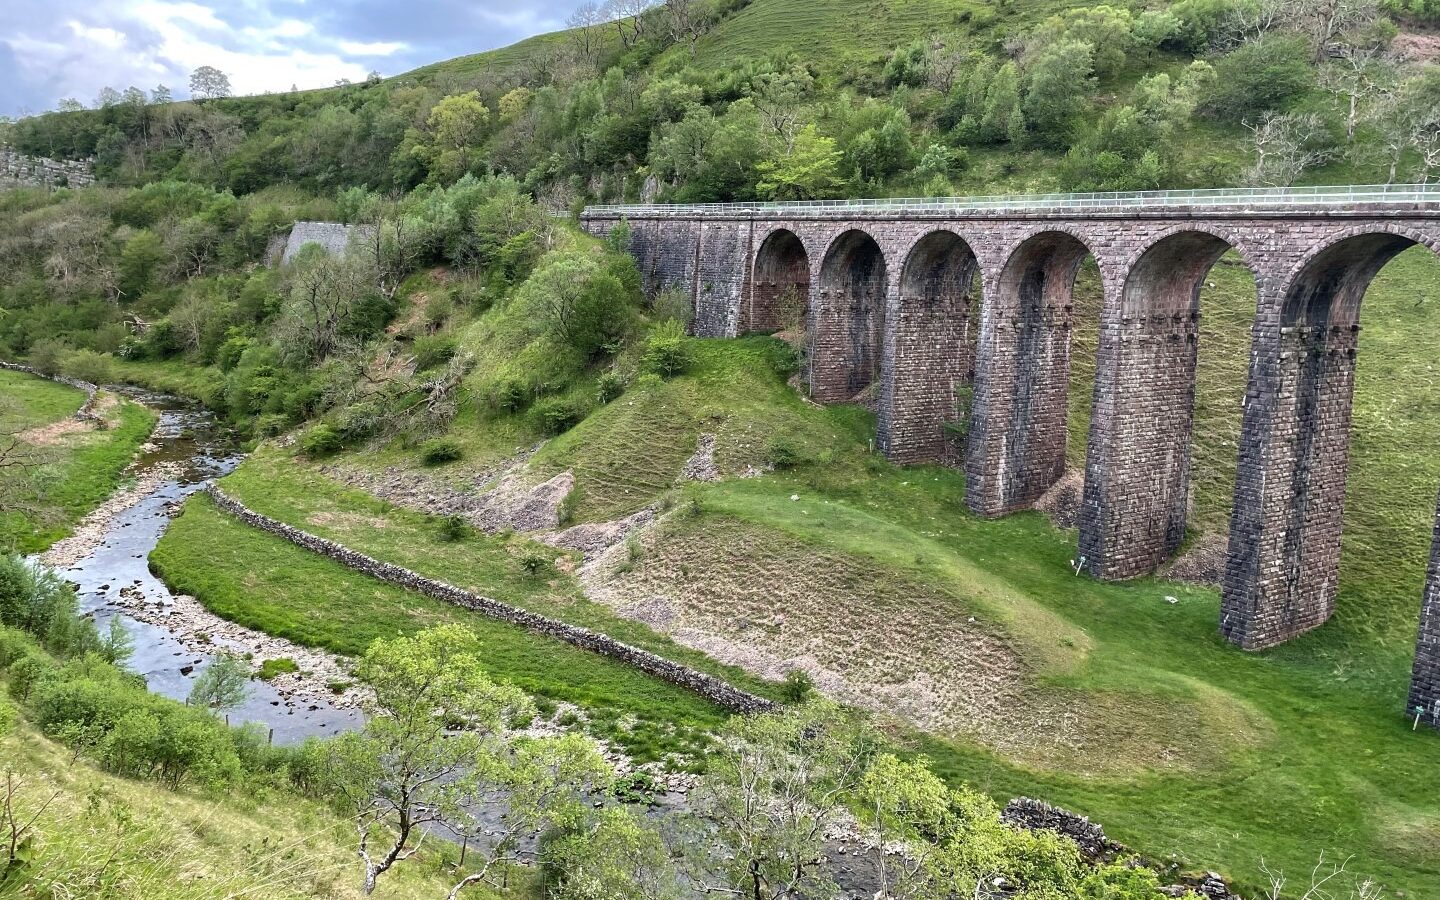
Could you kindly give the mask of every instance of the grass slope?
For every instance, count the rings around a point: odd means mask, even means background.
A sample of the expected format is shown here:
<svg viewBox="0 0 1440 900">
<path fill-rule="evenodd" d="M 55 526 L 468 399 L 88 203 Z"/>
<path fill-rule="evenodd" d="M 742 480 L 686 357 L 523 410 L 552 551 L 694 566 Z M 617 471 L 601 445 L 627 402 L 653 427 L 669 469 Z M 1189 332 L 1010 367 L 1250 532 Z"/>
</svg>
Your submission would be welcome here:
<svg viewBox="0 0 1440 900">
<path fill-rule="evenodd" d="M 75 523 L 109 496 L 120 483 L 124 471 L 153 427 L 155 416 L 140 405 L 123 400 L 104 413 L 108 427 L 105 431 L 81 430 L 37 448 L 43 462 L 38 478 L 44 488 L 35 511 L 0 509 L 0 548 L 12 548 L 27 553 L 40 551 L 69 534 Z M 84 394 L 77 389 L 21 373 L 0 370 L 0 395 L 6 402 L 0 405 L 0 429 L 30 429 L 67 419 L 84 403 Z M 0 477 L 24 477 L 24 473 L 0 473 Z"/>
<path fill-rule="evenodd" d="M 31 884 L 48 887 L 44 893 L 10 893 L 5 879 L 0 879 L 0 896 L 104 897 L 125 900 L 228 898 L 262 896 L 276 900 L 361 898 L 359 865 L 353 849 L 354 827 L 319 805 L 286 792 L 258 788 L 232 797 L 193 790 L 171 791 L 154 784 L 120 778 L 101 771 L 21 721 L 16 730 L 0 739 L 0 760 L 22 783 L 17 814 L 28 818 L 52 792 L 57 797 L 36 823 L 37 847 L 24 871 Z M 444 896 L 457 878 L 441 870 L 444 854 L 433 854 L 395 868 L 380 879 L 374 898 L 430 898 Z M 483 887 L 474 889 L 479 900 L 496 896 Z"/>
</svg>

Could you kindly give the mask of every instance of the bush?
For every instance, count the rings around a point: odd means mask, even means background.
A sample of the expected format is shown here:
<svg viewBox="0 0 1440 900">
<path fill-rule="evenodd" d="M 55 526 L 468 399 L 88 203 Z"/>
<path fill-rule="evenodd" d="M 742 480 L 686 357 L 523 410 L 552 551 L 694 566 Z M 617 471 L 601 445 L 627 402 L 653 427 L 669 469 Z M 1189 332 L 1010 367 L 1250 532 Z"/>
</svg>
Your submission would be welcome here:
<svg viewBox="0 0 1440 900">
<path fill-rule="evenodd" d="M 552 566 L 551 560 L 543 554 L 536 552 L 526 554 L 521 560 L 521 568 L 527 576 L 538 577 L 548 572 Z"/>
<path fill-rule="evenodd" d="M 564 398 L 549 398 L 536 404 L 533 411 L 543 432 L 548 435 L 555 436 L 563 433 L 584 419 L 584 412 L 574 401 Z"/>
<path fill-rule="evenodd" d="M 618 372 L 609 371 L 602 374 L 598 380 L 597 387 L 597 399 L 602 404 L 606 404 L 618 398 L 624 393 L 626 386 L 626 381 Z"/>
<path fill-rule="evenodd" d="M 66 373 L 74 378 L 97 385 L 114 381 L 110 357 L 91 350 L 82 349 L 66 354 L 63 358 L 63 367 Z"/>
<path fill-rule="evenodd" d="M 522 411 L 528 404 L 531 396 L 524 384 L 517 380 L 507 379 L 497 384 L 491 393 L 491 402 L 499 410 L 513 413 Z"/>
<path fill-rule="evenodd" d="M 300 671 L 298 664 L 292 659 L 284 657 L 263 660 L 255 676 L 268 682 L 281 674 L 292 674 Z"/>
<path fill-rule="evenodd" d="M 2 737 L 12 729 L 17 717 L 17 711 L 13 703 L 3 696 L 0 696 L 0 737 Z"/>
<path fill-rule="evenodd" d="M 426 335 L 416 339 L 413 345 L 416 371 L 423 371 L 440 366 L 454 359 L 458 352 L 458 346 L 454 338 L 442 335 Z"/>
<path fill-rule="evenodd" d="M 798 446 L 791 440 L 782 436 L 776 436 L 771 438 L 767 445 L 765 456 L 767 463 L 776 470 L 785 470 L 794 468 L 804 461 L 803 456 Z"/>
<path fill-rule="evenodd" d="M 332 455 L 343 449 L 343 441 L 341 435 L 333 428 L 326 424 L 319 424 L 309 429 L 302 435 L 300 443 L 302 451 L 309 457 L 316 458 Z"/>
<path fill-rule="evenodd" d="M 1215 66 L 1216 75 L 1204 103 L 1205 109 L 1218 118 L 1234 122 L 1267 111 L 1281 109 L 1303 94 L 1314 85 L 1314 72 L 1310 64 L 1308 47 L 1302 39 L 1282 36 L 1268 36 L 1246 44 L 1219 59 Z"/>
<path fill-rule="evenodd" d="M 439 537 L 441 541 L 449 543 L 461 542 L 471 534 L 471 528 L 467 521 L 461 515 L 451 515 L 443 518 L 440 523 L 439 530 Z"/>
<path fill-rule="evenodd" d="M 794 703 L 801 703 L 808 699 L 814 692 L 814 682 L 810 675 L 802 669 L 793 668 L 786 671 L 783 682 L 782 695 L 787 702 Z"/>
<path fill-rule="evenodd" d="M 667 320 L 654 328 L 647 338 L 642 363 L 646 371 L 666 378 L 681 374 L 687 370 L 693 362 L 693 354 L 689 337 L 680 323 L 674 320 Z"/>
<path fill-rule="evenodd" d="M 463 449 L 455 440 L 447 438 L 437 438 L 425 442 L 421 448 L 421 458 L 423 463 L 428 466 L 435 466 L 461 459 L 463 455 Z"/>
</svg>

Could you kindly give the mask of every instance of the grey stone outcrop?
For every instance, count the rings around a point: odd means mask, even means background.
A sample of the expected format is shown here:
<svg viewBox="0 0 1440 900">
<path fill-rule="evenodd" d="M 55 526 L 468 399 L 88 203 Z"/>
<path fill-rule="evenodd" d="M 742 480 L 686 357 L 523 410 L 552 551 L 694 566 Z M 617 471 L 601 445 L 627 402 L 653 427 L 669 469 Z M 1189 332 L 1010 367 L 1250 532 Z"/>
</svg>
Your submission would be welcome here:
<svg viewBox="0 0 1440 900">
<path fill-rule="evenodd" d="M 0 147 L 0 188 L 11 187 L 84 187 L 95 183 L 93 160 L 57 160 L 46 157 L 26 155 L 7 147 Z"/>
<path fill-rule="evenodd" d="M 667 682 L 689 689 L 728 711 L 745 714 L 768 711 L 777 707 L 773 702 L 741 690 L 720 679 L 596 632 L 542 616 L 375 559 L 253 511 L 212 483 L 205 490 L 219 508 L 247 525 L 282 538 L 297 546 L 326 557 L 363 574 L 481 614 L 619 661 Z"/>
</svg>

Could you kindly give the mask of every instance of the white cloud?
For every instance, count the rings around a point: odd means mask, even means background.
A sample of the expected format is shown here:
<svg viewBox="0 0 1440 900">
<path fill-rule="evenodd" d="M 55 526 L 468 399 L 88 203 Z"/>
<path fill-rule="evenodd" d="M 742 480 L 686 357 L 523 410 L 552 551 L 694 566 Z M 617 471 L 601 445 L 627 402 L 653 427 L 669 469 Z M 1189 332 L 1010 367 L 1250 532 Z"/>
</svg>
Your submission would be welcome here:
<svg viewBox="0 0 1440 900">
<path fill-rule="evenodd" d="M 558 21 L 579 0 L 404 0 L 349 0 L 321 3 L 304 0 L 0 0 L 0 115 L 42 111 L 66 96 L 89 102 L 105 87 L 171 85 L 177 96 L 185 97 L 190 73 L 200 65 L 215 66 L 227 74 L 237 94 L 328 86 L 340 79 L 361 80 L 378 64 L 391 74 L 431 62 L 499 46 L 560 25 Z"/>
<path fill-rule="evenodd" d="M 341 40 L 338 45 L 340 50 L 347 55 L 372 57 L 383 56 L 391 56 L 408 48 L 408 44 L 401 42 L 361 42 L 345 40 Z"/>
</svg>

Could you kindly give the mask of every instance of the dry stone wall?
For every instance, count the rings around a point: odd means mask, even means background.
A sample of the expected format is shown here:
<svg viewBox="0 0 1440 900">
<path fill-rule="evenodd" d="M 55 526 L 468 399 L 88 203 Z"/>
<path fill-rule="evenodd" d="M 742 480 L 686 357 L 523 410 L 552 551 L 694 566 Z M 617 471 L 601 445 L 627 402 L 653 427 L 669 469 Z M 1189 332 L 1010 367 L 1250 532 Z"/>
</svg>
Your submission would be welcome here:
<svg viewBox="0 0 1440 900">
<path fill-rule="evenodd" d="M 57 160 L 46 157 L 26 155 L 5 147 L 0 147 L 0 188 L 11 187 L 85 187 L 95 182 L 92 160 Z"/>
<path fill-rule="evenodd" d="M 693 691 L 725 709 L 738 713 L 764 712 L 776 708 L 773 702 L 741 690 L 720 679 L 592 631 L 541 616 L 421 575 L 405 568 L 377 560 L 253 511 L 211 483 L 205 489 L 217 507 L 250 526 L 282 538 L 302 548 L 329 558 L 351 569 L 381 580 L 565 642 L 572 645 L 625 663 L 658 678 Z"/>
<path fill-rule="evenodd" d="M 30 366 L 0 360 L 0 369 L 20 372 L 64 384 L 84 392 L 86 398 L 83 404 L 72 416 L 76 420 L 89 423 L 103 429 L 107 426 L 106 420 L 94 411 L 99 386 L 92 383 L 57 374 L 51 375 L 45 374 Z"/>
<path fill-rule="evenodd" d="M 803 206 L 734 211 L 655 207 L 630 211 L 633 247 L 650 288 L 661 285 L 688 291 L 695 306 L 697 335 L 731 336 L 745 324 L 768 322 L 760 305 L 775 293 L 773 267 L 756 265 L 765 238 L 783 228 L 797 236 L 810 265 L 807 373 L 817 400 L 850 401 L 858 355 L 877 326 L 883 332 L 878 444 L 896 462 L 930 461 L 945 448 L 940 437 L 957 395 L 972 391 L 966 451 L 967 504 L 978 513 L 995 516 L 1032 505 L 1061 476 L 1065 459 L 1073 274 L 1087 253 L 1097 262 L 1104 291 L 1100 346 L 1080 519 L 1079 552 L 1087 571 L 1102 578 L 1125 578 L 1151 571 L 1174 553 L 1186 530 L 1194 374 L 1203 311 L 1196 302 L 1203 277 L 1220 253 L 1234 249 L 1256 276 L 1258 300 L 1223 593 L 1221 631 L 1247 650 L 1273 646 L 1323 623 L 1334 610 L 1360 295 L 1379 267 L 1402 248 L 1419 243 L 1440 251 L 1440 204 L 1356 204 L 1340 207 L 1195 205 L 1144 208 L 953 210 L 887 208 L 863 211 Z M 981 287 L 978 311 L 953 305 L 926 318 L 902 279 L 921 247 L 938 232 L 955 236 L 954 253 L 973 253 Z M 854 243 L 855 232 L 875 241 L 883 261 L 883 311 L 857 299 L 857 263 L 828 268 L 825 261 Z M 583 217 L 587 229 L 604 234 L 618 217 L 599 210 Z"/>
</svg>

